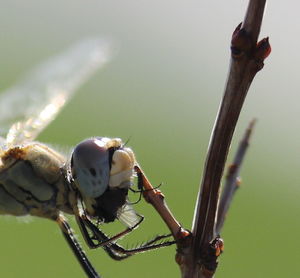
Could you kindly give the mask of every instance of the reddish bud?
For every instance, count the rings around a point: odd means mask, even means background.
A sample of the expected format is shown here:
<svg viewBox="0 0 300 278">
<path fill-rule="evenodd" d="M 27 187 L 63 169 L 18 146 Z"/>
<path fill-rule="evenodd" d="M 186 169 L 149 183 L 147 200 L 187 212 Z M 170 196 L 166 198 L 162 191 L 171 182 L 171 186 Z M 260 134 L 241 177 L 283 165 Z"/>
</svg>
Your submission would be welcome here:
<svg viewBox="0 0 300 278">
<path fill-rule="evenodd" d="M 258 42 L 256 47 L 255 54 L 254 56 L 257 60 L 262 61 L 268 57 L 270 55 L 271 51 L 271 46 L 269 42 L 269 38 L 267 37 Z"/>
<path fill-rule="evenodd" d="M 191 232 L 187 230 L 185 230 L 185 229 L 181 227 L 177 233 L 176 236 L 177 239 L 183 239 L 187 237 L 191 236 Z"/>
</svg>

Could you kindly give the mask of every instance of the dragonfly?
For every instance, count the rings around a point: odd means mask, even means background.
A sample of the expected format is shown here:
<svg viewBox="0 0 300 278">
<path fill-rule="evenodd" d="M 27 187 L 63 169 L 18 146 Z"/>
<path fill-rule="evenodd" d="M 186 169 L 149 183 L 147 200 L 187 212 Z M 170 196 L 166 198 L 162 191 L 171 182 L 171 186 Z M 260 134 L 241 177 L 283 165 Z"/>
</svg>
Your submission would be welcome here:
<svg viewBox="0 0 300 278">
<path fill-rule="evenodd" d="M 140 185 L 137 191 L 133 189 L 138 164 L 131 148 L 125 146 L 120 138 L 96 137 L 87 139 L 79 143 L 73 150 L 69 158 L 46 145 L 35 140 L 44 128 L 51 122 L 80 86 L 97 70 L 105 65 L 111 59 L 111 48 L 107 42 L 95 39 L 87 39 L 76 44 L 61 54 L 51 58 L 39 66 L 28 75 L 17 85 L 0 94 L 0 214 L 6 214 L 16 216 L 30 215 L 49 219 L 57 223 L 64 237 L 87 276 L 93 278 L 100 277 L 88 258 L 77 240 L 64 214 L 74 215 L 87 246 L 93 249 L 102 247 L 110 257 L 116 260 L 123 260 L 134 254 L 171 245 L 175 242 L 164 240 L 170 235 L 159 235 L 133 249 L 126 249 L 117 243 L 117 240 L 134 230 L 143 221 L 144 217 L 135 211 L 128 199 L 129 190 L 136 192 L 143 191 Z M 101 224 L 112 222 L 118 220 L 125 226 L 124 230 L 111 237 L 107 236 L 100 228 Z"/>
</svg>

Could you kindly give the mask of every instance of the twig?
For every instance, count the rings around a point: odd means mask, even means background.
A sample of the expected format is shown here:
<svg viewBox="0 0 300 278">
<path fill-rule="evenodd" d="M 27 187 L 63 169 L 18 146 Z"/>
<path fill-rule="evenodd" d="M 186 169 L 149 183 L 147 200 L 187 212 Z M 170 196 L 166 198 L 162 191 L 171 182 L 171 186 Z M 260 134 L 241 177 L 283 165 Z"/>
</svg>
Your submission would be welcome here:
<svg viewBox="0 0 300 278">
<path fill-rule="evenodd" d="M 182 257 L 181 264 L 182 276 L 187 278 L 196 277 L 212 277 L 217 267 L 217 257 L 222 247 L 222 241 L 218 241 L 216 230 L 216 220 L 218 205 L 220 184 L 228 151 L 237 121 L 248 90 L 253 79 L 256 74 L 263 66 L 263 62 L 270 52 L 270 46 L 267 37 L 257 44 L 257 40 L 259 33 L 265 5 L 265 0 L 250 0 L 244 21 L 244 23 L 239 25 L 234 32 L 232 37 L 231 48 L 232 52 L 230 69 L 224 95 L 220 107 L 215 125 L 212 134 L 205 165 L 204 173 L 195 210 L 194 219 L 192 229 L 193 239 L 190 249 L 179 251 Z M 215 254 L 212 253 L 215 247 Z"/>
<path fill-rule="evenodd" d="M 146 201 L 152 205 L 159 214 L 168 227 L 172 234 L 175 240 L 177 240 L 180 245 L 181 240 L 190 236 L 190 232 L 182 228 L 178 221 L 175 218 L 169 209 L 166 203 L 164 196 L 160 190 L 154 188 L 143 172 L 139 166 L 135 166 L 135 170 L 138 177 L 139 184 L 139 188 L 143 188 L 143 196 Z"/>
<path fill-rule="evenodd" d="M 249 145 L 249 140 L 255 124 L 255 120 L 252 120 L 249 125 L 240 143 L 234 159 L 232 164 L 228 168 L 226 177 L 226 181 L 221 195 L 220 202 L 218 210 L 217 222 L 216 227 L 216 234 L 219 235 L 223 226 L 226 216 L 234 194 L 239 187 L 240 183 L 239 174 L 245 155 Z"/>
</svg>

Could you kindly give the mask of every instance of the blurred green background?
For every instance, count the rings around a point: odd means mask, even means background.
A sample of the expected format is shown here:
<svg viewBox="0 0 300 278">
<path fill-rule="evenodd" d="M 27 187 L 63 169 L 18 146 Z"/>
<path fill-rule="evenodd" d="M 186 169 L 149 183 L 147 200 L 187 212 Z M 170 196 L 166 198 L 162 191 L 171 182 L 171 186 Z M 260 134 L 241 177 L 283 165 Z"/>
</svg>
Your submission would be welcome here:
<svg viewBox="0 0 300 278">
<path fill-rule="evenodd" d="M 194 205 L 211 130 L 222 94 L 228 70 L 230 37 L 232 32 L 244 16 L 247 4 L 246 0 L 218 1 L 172 0 L 80 1 L 76 0 L 34 1 L 1 0 L 0 8 L 0 35 L 1 39 L 0 64 L 1 90 L 16 84 L 19 78 L 39 62 L 64 49 L 75 42 L 90 36 L 97 36 L 112 39 L 119 50 L 112 61 L 85 84 L 58 117 L 38 138 L 42 142 L 69 147 L 90 136 L 113 136 L 130 139 L 129 143 L 153 184 L 163 183 L 162 189 L 173 212 L 184 227 L 191 228 Z M 264 70 L 257 75 L 251 88 L 238 124 L 231 150 L 231 157 L 249 121 L 254 117 L 259 119 L 242 172 L 243 183 L 233 203 L 222 235 L 225 240 L 225 251 L 221 258 L 216 277 L 300 277 L 298 263 L 300 258 L 298 236 L 300 231 L 299 216 L 300 181 L 299 176 L 300 150 L 299 146 L 300 128 L 299 120 L 300 86 L 299 80 L 300 48 L 299 32 L 300 24 L 298 1 L 270 1 L 267 6 L 261 36 L 269 36 L 273 49 L 271 56 L 266 61 Z M 19 219 L 4 216 L 0 218 L 1 253 L 0 277 L 85 277 L 54 222 L 42 219 Z M 179 277 L 179 270 L 174 261 L 175 247 L 168 248 L 135 256 L 123 262 L 112 261 L 103 250 L 87 250 L 87 246 L 82 244 L 95 267 L 104 278 L 117 277 Z M 146 217 L 146 221 L 124 241 L 124 245 L 149 239 L 152 235 L 168 231 L 150 206 L 142 202 L 135 208 Z M 111 233 L 119 230 L 120 226 L 103 227 Z M 71 224 L 78 231 L 72 219 Z"/>
</svg>

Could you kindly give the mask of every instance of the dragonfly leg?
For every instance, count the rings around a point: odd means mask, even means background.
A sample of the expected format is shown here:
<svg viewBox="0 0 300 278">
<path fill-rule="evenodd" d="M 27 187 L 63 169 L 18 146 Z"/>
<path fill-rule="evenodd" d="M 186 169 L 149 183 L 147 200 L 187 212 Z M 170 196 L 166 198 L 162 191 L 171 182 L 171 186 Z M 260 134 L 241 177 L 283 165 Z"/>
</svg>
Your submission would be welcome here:
<svg viewBox="0 0 300 278">
<path fill-rule="evenodd" d="M 169 241 L 157 243 L 155 243 L 171 236 L 171 234 L 169 235 L 159 235 L 147 242 L 135 248 L 130 249 L 126 249 L 120 245 L 119 245 L 115 243 L 111 243 L 107 246 L 112 254 L 108 254 L 114 259 L 117 260 L 121 260 L 129 257 L 135 254 L 144 252 L 172 245 L 176 243 L 176 241 Z M 97 235 L 100 233 L 102 237 L 107 236 L 103 234 L 103 232 L 98 229 Z"/>
<path fill-rule="evenodd" d="M 86 226 L 91 230 L 93 234 L 99 242 L 96 244 L 95 247 L 96 248 L 104 246 L 121 238 L 133 231 L 134 229 L 138 227 L 140 223 L 144 220 L 144 216 L 143 218 L 142 215 L 138 223 L 136 223 L 133 227 L 129 227 L 127 228 L 123 231 L 109 238 L 103 239 L 100 237 L 101 240 L 99 241 L 99 237 L 100 233 L 97 232 L 99 232 L 99 228 L 95 225 L 84 215 L 80 218 L 80 222 L 82 223 L 79 223 L 80 226 L 83 225 L 87 231 Z"/>
<path fill-rule="evenodd" d="M 99 229 L 91 222 L 90 223 L 89 227 L 93 227 L 92 230 L 93 235 L 92 236 L 90 235 L 83 219 L 76 215 L 76 219 L 79 226 L 84 239 L 87 245 L 92 249 L 94 249 L 100 247 L 99 243 L 95 244 L 93 240 L 96 236 L 94 231 Z M 105 235 L 101 230 L 99 233 L 97 231 L 97 241 L 102 243 L 105 242 L 108 244 L 102 246 L 103 248 L 107 253 L 110 257 L 116 260 L 120 260 L 124 259 L 128 257 L 127 255 L 123 256 L 117 253 L 112 246 L 119 246 L 115 243 L 109 243 L 110 239 L 109 237 Z"/>
<path fill-rule="evenodd" d="M 131 232 L 135 228 L 142 222 L 143 218 L 132 228 L 128 228 L 124 231 L 110 238 L 95 225 L 84 215 L 81 217 L 77 216 L 76 218 L 83 235 L 87 243 L 90 248 L 94 248 L 103 247 L 110 257 L 116 260 L 121 260 L 125 259 L 134 254 L 143 252 L 171 245 L 175 243 L 175 241 L 171 241 L 163 242 L 156 244 L 155 243 L 171 236 L 171 234 L 167 235 L 158 235 L 153 239 L 147 242 L 142 245 L 132 249 L 125 249 L 120 245 L 114 242 L 118 239 Z M 87 226 L 93 235 L 91 236 L 88 231 Z M 94 243 L 93 239 L 98 241 L 98 243 Z"/>
<path fill-rule="evenodd" d="M 73 252 L 81 266 L 89 278 L 100 278 L 99 274 L 96 271 L 85 254 L 81 247 L 79 243 L 76 239 L 74 234 L 70 226 L 65 218 L 61 215 L 59 215 L 56 220 L 61 230 L 64 237 L 68 243 Z"/>
<path fill-rule="evenodd" d="M 111 243 L 103 247 L 109 256 L 113 259 L 119 261 L 128 258 L 136 253 L 144 252 L 147 251 L 160 248 L 161 247 L 169 246 L 169 245 L 173 244 L 173 242 L 169 242 L 164 244 L 161 244 L 153 245 L 155 242 L 171 236 L 171 233 L 170 235 L 166 235 L 158 236 L 155 238 L 149 241 L 143 245 L 138 247 L 139 248 L 131 249 L 126 249 L 116 243 Z M 99 230 L 103 239 L 109 239 L 109 237 Z"/>
</svg>

